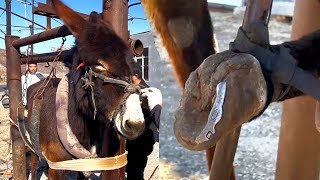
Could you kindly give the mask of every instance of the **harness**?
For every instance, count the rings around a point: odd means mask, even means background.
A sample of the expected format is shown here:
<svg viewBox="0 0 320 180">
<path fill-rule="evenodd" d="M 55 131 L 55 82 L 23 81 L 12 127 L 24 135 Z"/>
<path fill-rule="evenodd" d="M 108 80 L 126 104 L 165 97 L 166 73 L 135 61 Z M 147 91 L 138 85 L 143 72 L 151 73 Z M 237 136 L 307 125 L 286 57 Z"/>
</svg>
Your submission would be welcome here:
<svg viewBox="0 0 320 180">
<path fill-rule="evenodd" d="M 130 83 L 127 82 L 123 80 L 111 78 L 93 71 L 91 67 L 86 67 L 86 72 L 83 78 L 84 82 L 83 88 L 87 90 L 90 90 L 91 96 L 92 105 L 94 110 L 94 118 L 92 119 L 95 119 L 97 111 L 95 100 L 94 91 L 93 92 L 94 88 L 95 85 L 93 81 L 93 77 L 94 78 L 102 79 L 103 83 L 113 84 L 120 87 L 124 88 L 125 95 L 124 96 L 120 102 L 119 106 L 117 108 L 113 114 L 112 119 L 112 121 L 114 121 L 116 116 L 121 109 L 128 98 L 130 94 L 140 94 L 141 89 L 141 85 L 135 84 L 132 83 L 130 77 L 123 77 L 127 79 L 128 79 Z"/>
<path fill-rule="evenodd" d="M 70 127 L 68 119 L 68 79 L 65 75 L 60 82 L 57 89 L 56 102 L 56 114 L 60 114 L 57 117 L 57 129 L 60 140 L 66 150 L 71 154 L 78 159 L 56 162 L 52 162 L 41 152 L 40 148 L 32 147 L 31 143 L 25 138 L 23 138 L 27 144 L 29 144 L 31 149 L 41 158 L 46 159 L 51 169 L 81 171 L 111 170 L 112 170 L 121 168 L 125 166 L 127 162 L 126 158 L 127 152 L 118 156 L 105 158 L 97 158 L 96 152 L 91 152 L 84 148 L 73 133 Z M 105 83 L 112 84 L 123 88 L 125 93 L 119 105 L 114 112 L 112 118 L 113 123 L 116 119 L 116 116 L 121 110 L 123 108 L 126 101 L 131 94 L 140 94 L 141 85 L 131 84 L 131 77 L 122 77 L 128 79 L 129 82 L 119 79 L 111 78 L 96 72 L 92 70 L 91 66 L 87 66 L 85 73 L 82 78 L 84 82 L 82 88 L 88 90 L 91 96 L 92 105 L 94 110 L 94 120 L 97 112 L 96 102 L 94 94 L 94 88 L 95 84 L 93 81 L 97 78 L 101 80 Z M 36 121 L 40 122 L 40 118 L 38 115 Z M 87 165 L 90 164 L 90 167 Z"/>
</svg>

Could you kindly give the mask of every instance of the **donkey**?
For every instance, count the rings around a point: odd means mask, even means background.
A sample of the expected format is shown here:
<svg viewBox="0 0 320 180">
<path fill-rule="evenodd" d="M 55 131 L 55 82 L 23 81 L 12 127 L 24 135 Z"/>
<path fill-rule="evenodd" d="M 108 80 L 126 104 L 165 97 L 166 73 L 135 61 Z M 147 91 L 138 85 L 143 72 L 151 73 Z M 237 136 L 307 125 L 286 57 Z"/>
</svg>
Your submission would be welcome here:
<svg viewBox="0 0 320 180">
<path fill-rule="evenodd" d="M 93 149 L 98 157 L 111 157 L 115 155 L 119 149 L 120 142 L 123 138 L 130 139 L 134 139 L 142 133 L 145 125 L 139 97 L 139 88 L 131 84 L 131 80 L 132 70 L 130 64 L 132 61 L 132 55 L 129 49 L 123 40 L 118 37 L 112 29 L 111 25 L 102 20 L 99 14 L 95 12 L 91 13 L 88 20 L 84 19 L 74 11 L 58 0 L 52 0 L 56 12 L 59 17 L 65 24 L 76 39 L 76 45 L 71 49 L 71 53 L 62 60 L 69 69 L 65 79 L 60 80 L 52 79 L 44 89 L 46 90 L 41 94 L 40 119 L 40 125 L 39 136 L 40 148 L 44 157 L 51 162 L 70 160 L 77 157 L 69 152 L 63 144 L 66 140 L 60 139 L 57 128 L 57 120 L 62 116 L 66 116 L 72 131 L 81 146 L 89 151 Z M 68 97 L 61 100 L 67 100 L 67 114 L 57 114 L 57 110 L 56 99 L 60 100 L 57 94 L 58 85 L 64 80 L 68 83 L 64 88 L 68 90 Z M 39 89 L 43 88 L 43 81 L 29 87 L 27 92 L 28 102 L 29 119 L 33 110 L 34 103 L 38 96 Z M 65 172 L 57 170 L 49 169 L 48 173 L 49 179 L 65 179 Z M 33 178 L 35 178 L 35 168 L 31 167 Z M 107 179 L 106 174 L 105 170 L 102 174 L 102 179 Z"/>
<path fill-rule="evenodd" d="M 159 35 L 162 41 L 163 45 L 167 51 L 177 79 L 180 86 L 183 90 L 185 88 L 185 84 L 191 72 L 197 69 L 204 60 L 209 56 L 217 53 L 216 47 L 217 43 L 213 38 L 213 28 L 206 0 L 191 0 L 187 1 L 181 0 L 177 0 L 173 2 L 168 0 L 156 1 L 158 0 L 140 0 L 146 12 L 147 19 L 152 23 L 154 29 Z M 311 34 L 296 41 L 292 41 L 283 43 L 285 47 L 289 48 L 292 55 L 297 61 L 299 67 L 314 74 L 319 77 L 320 66 L 319 65 L 319 53 L 317 53 L 317 46 L 320 42 L 320 30 L 319 30 Z M 206 154 L 208 170 L 210 171 L 216 146 L 213 147 L 206 149 Z M 303 95 L 302 93 L 294 88 L 290 88 L 292 89 L 281 99 L 279 101 Z M 235 179 L 235 175 L 233 171 L 230 175 L 230 179 Z M 272 48 L 277 48 L 277 46 L 272 46 Z"/>
</svg>

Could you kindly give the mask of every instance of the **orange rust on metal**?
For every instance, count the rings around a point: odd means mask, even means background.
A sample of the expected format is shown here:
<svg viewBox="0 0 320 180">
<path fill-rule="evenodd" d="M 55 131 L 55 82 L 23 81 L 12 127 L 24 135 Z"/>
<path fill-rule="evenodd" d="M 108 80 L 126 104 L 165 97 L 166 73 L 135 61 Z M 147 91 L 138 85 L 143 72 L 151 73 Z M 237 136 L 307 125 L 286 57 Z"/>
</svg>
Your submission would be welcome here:
<svg viewBox="0 0 320 180">
<path fill-rule="evenodd" d="M 18 180 L 22 179 L 21 180 L 27 179 L 26 176 L 26 163 L 25 148 L 26 150 L 25 144 L 21 137 L 18 129 L 15 125 L 11 125 L 10 131 L 11 135 L 12 143 L 12 151 L 13 169 L 13 178 Z"/>
<path fill-rule="evenodd" d="M 104 20 L 110 23 L 117 35 L 126 42 L 127 42 L 128 38 L 128 0 L 103 0 L 103 11 L 102 15 Z"/>
<path fill-rule="evenodd" d="M 241 130 L 241 125 L 233 132 L 229 134 L 217 143 L 210 172 L 210 180 L 233 179 L 235 178 L 232 171 L 234 158 Z M 244 18 L 242 26 L 244 30 L 248 29 L 249 25 L 259 20 L 263 20 L 267 25 L 270 14 L 272 6 L 272 0 L 248 0 Z"/>
<path fill-rule="evenodd" d="M 6 36 L 6 63 L 7 69 L 6 73 L 7 77 L 7 84 L 10 94 L 9 92 L 10 104 L 10 117 L 16 124 L 17 122 L 17 108 L 20 102 L 22 97 L 21 86 L 21 79 L 20 58 L 19 50 L 12 46 L 13 42 L 19 39 L 19 37 L 15 36 Z"/>
<path fill-rule="evenodd" d="M 310 97 L 299 97 L 284 102 L 280 132 L 279 145 L 276 168 L 276 180 L 306 180 L 304 179 L 313 180 L 318 180 L 320 171 L 320 135 L 315 126 L 315 117 L 316 101 Z M 319 1 L 313 0 L 295 0 L 295 6 L 292 27 L 292 34 L 291 38 L 295 40 L 320 28 L 320 5 Z"/>
<path fill-rule="evenodd" d="M 129 37 L 128 42 L 129 46 L 135 56 L 141 56 L 143 52 L 144 48 L 143 44 L 139 39 L 135 40 L 134 40 L 130 38 Z"/>
<path fill-rule="evenodd" d="M 102 14 L 103 20 L 111 24 L 112 27 L 116 34 L 125 42 L 127 42 L 129 37 L 128 34 L 128 0 L 103 0 L 103 10 Z M 115 179 L 124 180 L 125 178 L 125 168 L 119 168 L 121 169 L 111 171 L 107 171 L 106 175 L 107 174 L 110 175 L 110 179 Z M 124 137 L 120 137 L 120 148 L 118 152 L 117 151 L 117 155 L 123 154 L 125 151 L 126 144 L 125 139 L 122 138 Z"/>
<path fill-rule="evenodd" d="M 21 58 L 20 64 L 34 63 L 38 63 L 49 62 L 53 61 L 55 57 L 60 53 L 58 52 L 51 52 L 53 53 L 48 53 L 32 55 L 33 56 L 25 57 Z M 59 57 L 61 57 L 56 61 L 62 61 L 62 58 L 69 53 L 70 50 L 64 50 L 66 51 L 62 51 Z"/>
<path fill-rule="evenodd" d="M 7 22 L 6 31 L 6 35 L 11 35 L 11 13 L 10 15 L 11 9 L 11 0 L 7 0 L 5 1 L 6 3 L 6 11 L 7 9 L 6 14 L 6 24 Z"/>
<path fill-rule="evenodd" d="M 13 41 L 20 39 L 16 36 L 6 36 L 5 40 L 6 46 L 6 53 L 7 61 L 6 59 L 7 71 L 7 83 L 9 92 L 10 103 L 9 108 L 10 106 L 10 117 L 13 121 L 13 122 L 17 124 L 17 120 L 18 116 L 17 108 L 22 99 L 21 84 L 21 78 L 20 57 L 19 50 L 12 46 Z M 25 153 L 25 145 L 20 135 L 19 131 L 15 125 L 11 125 L 10 133 L 11 131 L 12 149 L 13 169 L 14 179 L 26 179 L 26 171 L 25 164 L 26 166 Z"/>
<path fill-rule="evenodd" d="M 258 20 L 262 20 L 265 21 L 265 24 L 269 23 L 267 22 L 272 5 L 272 0 L 248 0 L 243 22 L 243 24 L 242 25 L 244 30 L 247 30 L 248 26 L 249 25 L 254 22 Z"/>
<path fill-rule="evenodd" d="M 47 3 L 45 4 L 40 2 L 36 3 L 38 4 L 38 7 L 33 6 L 32 10 L 33 14 L 35 14 L 48 17 L 54 18 L 58 18 L 58 16 L 57 16 L 55 11 L 51 3 L 51 0 L 47 0 Z M 81 17 L 86 18 L 89 16 L 86 14 L 81 13 L 77 12 Z"/>
<path fill-rule="evenodd" d="M 12 43 L 14 47 L 18 48 L 24 46 L 32 44 L 37 43 L 48 40 L 60 37 L 71 35 L 71 34 L 67 27 L 65 26 L 61 26 L 50 30 L 44 31 L 40 33 L 30 36 L 17 40 L 16 40 Z"/>
</svg>

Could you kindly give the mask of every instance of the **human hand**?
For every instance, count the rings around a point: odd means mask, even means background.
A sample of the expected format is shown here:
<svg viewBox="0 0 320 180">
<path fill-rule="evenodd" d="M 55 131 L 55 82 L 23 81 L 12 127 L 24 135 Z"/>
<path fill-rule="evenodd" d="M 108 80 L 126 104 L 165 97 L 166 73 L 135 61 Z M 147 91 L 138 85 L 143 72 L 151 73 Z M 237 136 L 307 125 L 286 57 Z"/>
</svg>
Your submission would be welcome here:
<svg viewBox="0 0 320 180">
<path fill-rule="evenodd" d="M 148 101 L 148 105 L 150 110 L 151 110 L 157 105 L 163 106 L 162 105 L 162 94 L 160 90 L 156 88 L 143 88 L 145 89 L 141 89 L 141 96 L 142 98 L 146 98 Z"/>
</svg>

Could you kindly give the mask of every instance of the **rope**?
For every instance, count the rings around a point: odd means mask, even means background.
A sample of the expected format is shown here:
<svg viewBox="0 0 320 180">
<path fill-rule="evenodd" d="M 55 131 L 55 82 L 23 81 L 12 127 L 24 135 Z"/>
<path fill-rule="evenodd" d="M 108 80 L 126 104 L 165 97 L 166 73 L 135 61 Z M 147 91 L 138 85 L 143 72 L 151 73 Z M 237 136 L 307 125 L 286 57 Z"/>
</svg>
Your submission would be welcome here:
<svg viewBox="0 0 320 180">
<path fill-rule="evenodd" d="M 62 37 L 62 41 L 61 45 L 57 50 L 58 54 L 57 54 L 52 62 L 53 63 L 52 68 L 52 69 L 49 74 L 47 78 L 45 79 L 40 87 L 37 91 L 34 97 L 40 96 L 38 97 L 42 96 L 51 79 L 54 77 L 56 77 L 55 72 L 55 70 L 57 66 L 57 62 L 62 52 L 62 49 L 66 40 L 66 38 L 64 37 Z M 40 93 L 41 88 L 42 90 Z"/>
<path fill-rule="evenodd" d="M 92 74 L 93 70 L 92 72 L 91 67 L 89 67 L 89 72 L 87 72 L 85 73 L 85 77 L 84 81 L 85 81 L 83 86 L 82 87 L 87 90 L 90 88 L 91 92 L 91 96 L 94 110 L 94 115 L 93 119 L 94 121 L 96 116 L 97 110 L 95 100 L 94 92 L 93 88 L 95 84 L 92 80 Z"/>
</svg>

